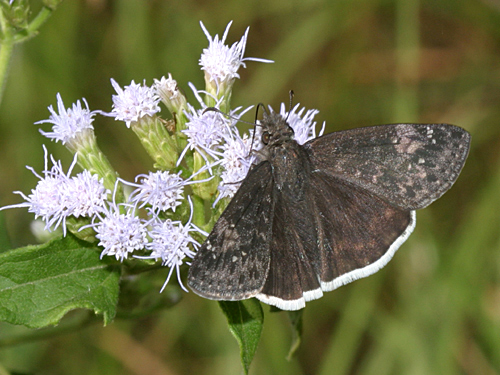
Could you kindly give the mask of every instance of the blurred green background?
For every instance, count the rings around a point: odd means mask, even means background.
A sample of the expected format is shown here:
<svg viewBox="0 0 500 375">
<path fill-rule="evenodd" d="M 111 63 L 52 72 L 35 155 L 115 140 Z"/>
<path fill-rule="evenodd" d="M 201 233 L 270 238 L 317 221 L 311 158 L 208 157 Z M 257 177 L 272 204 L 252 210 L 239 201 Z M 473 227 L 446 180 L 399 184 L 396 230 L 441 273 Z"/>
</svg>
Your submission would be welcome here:
<svg viewBox="0 0 500 375">
<path fill-rule="evenodd" d="M 246 56 L 273 59 L 275 64 L 248 62 L 233 90 L 233 106 L 264 102 L 276 107 L 288 98 L 288 89 L 295 90 L 295 102 L 321 111 L 316 120 L 327 123 L 327 131 L 394 122 L 445 122 L 460 125 L 472 133 L 472 147 L 467 164 L 455 186 L 441 199 L 418 213 L 418 228 L 383 271 L 327 294 L 322 299 L 308 303 L 304 316 L 304 335 L 300 349 L 291 361 L 285 360 L 291 341 L 291 330 L 285 313 L 266 313 L 262 339 L 250 374 L 500 374 L 500 93 L 500 0 L 329 0 L 221 1 L 65 0 L 34 39 L 16 48 L 0 114 L 0 206 L 21 202 L 14 190 L 30 191 L 38 181 L 24 166 L 31 165 L 39 172 L 43 167 L 42 143 L 68 168 L 72 158 L 62 145 L 51 143 L 40 135 L 33 122 L 48 118 L 47 106 L 56 103 L 56 92 L 60 92 L 67 107 L 84 96 L 92 109 L 110 110 L 113 91 L 109 81 L 111 77 L 123 85 L 172 74 L 193 102 L 187 81 L 203 89 L 203 75 L 198 66 L 199 55 L 208 43 L 198 23 L 202 20 L 212 35 L 222 34 L 228 21 L 234 20 L 228 39 L 232 45 L 250 25 Z M 118 319 L 107 328 L 98 325 L 47 340 L 0 349 L 0 369 L 26 374 L 241 374 L 238 349 L 217 304 L 188 293 L 175 307 L 139 320 Z M 99 143 L 121 176 L 129 180 L 153 167 L 133 134 L 123 124 L 99 116 L 94 123 Z M 14 247 L 35 242 L 27 229 L 32 218 L 24 209 L 5 211 L 6 226 Z M 27 331 L 22 327 L 0 324 L 0 338 Z"/>
</svg>

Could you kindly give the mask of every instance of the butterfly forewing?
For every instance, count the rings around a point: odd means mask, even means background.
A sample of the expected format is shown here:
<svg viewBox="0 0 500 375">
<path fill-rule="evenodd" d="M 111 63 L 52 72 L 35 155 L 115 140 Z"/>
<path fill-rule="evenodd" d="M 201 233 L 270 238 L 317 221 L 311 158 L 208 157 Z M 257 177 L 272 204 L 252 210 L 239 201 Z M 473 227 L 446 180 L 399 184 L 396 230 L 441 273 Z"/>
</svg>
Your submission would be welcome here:
<svg viewBox="0 0 500 375">
<path fill-rule="evenodd" d="M 192 290 L 206 298 L 220 300 L 239 300 L 252 297 L 261 289 L 266 279 L 269 266 L 269 246 L 271 231 L 271 218 L 273 214 L 272 190 L 273 186 L 269 162 L 262 162 L 250 171 L 248 175 L 196 255 L 189 270 L 188 283 Z"/>
<path fill-rule="evenodd" d="M 399 207 L 413 210 L 425 207 L 445 193 L 456 180 L 465 162 L 469 150 L 470 136 L 466 131 L 456 126 L 444 124 L 396 124 L 367 127 L 331 133 L 308 142 L 304 147 L 309 153 L 314 168 L 333 176 L 337 176 L 374 193 Z"/>
</svg>

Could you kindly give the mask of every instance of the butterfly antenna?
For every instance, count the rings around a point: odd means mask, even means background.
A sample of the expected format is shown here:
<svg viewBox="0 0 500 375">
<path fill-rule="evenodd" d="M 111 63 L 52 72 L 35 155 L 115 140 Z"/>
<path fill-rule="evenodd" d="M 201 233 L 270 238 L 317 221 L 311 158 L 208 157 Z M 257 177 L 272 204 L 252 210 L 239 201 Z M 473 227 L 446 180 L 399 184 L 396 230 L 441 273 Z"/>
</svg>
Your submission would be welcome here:
<svg viewBox="0 0 500 375">
<path fill-rule="evenodd" d="M 292 90 L 290 90 L 289 93 L 289 106 L 286 118 L 285 119 L 288 123 L 288 118 L 292 110 L 293 100 L 294 95 L 294 91 Z"/>
<path fill-rule="evenodd" d="M 267 109 L 263 103 L 262 102 L 257 104 L 256 109 L 254 124 L 254 130 L 252 134 L 252 138 L 250 152 L 253 150 L 253 146 L 255 138 L 256 131 L 255 127 L 259 126 L 261 125 L 257 123 L 258 119 L 258 116 L 259 108 L 263 108 L 262 109 L 268 116 L 269 114 L 269 113 Z"/>
<path fill-rule="evenodd" d="M 259 108 L 262 108 L 264 112 L 268 115 L 269 113 L 267 109 L 263 103 L 261 102 L 262 103 L 258 103 L 256 107 L 255 120 L 255 125 L 259 125 L 257 123 L 258 114 L 259 110 Z"/>
</svg>

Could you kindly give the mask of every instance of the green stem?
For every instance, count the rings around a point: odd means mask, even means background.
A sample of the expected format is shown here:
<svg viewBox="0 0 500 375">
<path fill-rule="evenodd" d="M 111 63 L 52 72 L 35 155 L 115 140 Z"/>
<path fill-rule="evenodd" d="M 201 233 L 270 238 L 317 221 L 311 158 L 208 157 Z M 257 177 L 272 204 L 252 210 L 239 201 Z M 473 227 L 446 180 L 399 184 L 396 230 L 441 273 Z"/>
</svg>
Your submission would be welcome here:
<svg viewBox="0 0 500 375">
<path fill-rule="evenodd" d="M 206 230 L 205 213 L 205 209 L 204 200 L 198 196 L 193 194 L 192 198 L 193 202 L 193 220 L 192 220 L 195 225 L 204 230 Z"/>
<path fill-rule="evenodd" d="M 46 22 L 53 11 L 50 7 L 44 6 L 32 21 L 28 25 L 23 31 L 22 33 L 17 33 L 13 38 L 15 43 L 23 42 L 37 35 L 40 27 Z"/>
<path fill-rule="evenodd" d="M 1 103 L 5 87 L 6 79 L 8 71 L 13 50 L 14 42 L 11 28 L 4 16 L 3 12 L 0 11 L 0 19 L 1 29 L 3 36 L 0 48 L 0 103 Z"/>
<path fill-rule="evenodd" d="M 2 100 L 6 82 L 7 75 L 13 50 L 14 42 L 12 38 L 6 36 L 2 42 L 0 49 L 0 104 Z"/>
<path fill-rule="evenodd" d="M 9 66 L 13 51 L 14 44 L 24 41 L 36 35 L 39 29 L 46 21 L 52 13 L 52 9 L 44 6 L 30 24 L 23 30 L 17 33 L 13 33 L 13 29 L 11 25 L 8 24 L 2 12 L 0 10 L 0 20 L 3 36 L 3 40 L 1 41 L 0 54 L 0 104 L 2 101 L 3 95 L 6 83 Z"/>
<path fill-rule="evenodd" d="M 115 193 L 115 186 L 118 175 L 103 152 L 98 147 L 95 135 L 92 129 L 87 129 L 78 133 L 71 139 L 65 145 L 72 154 L 78 153 L 77 161 L 79 166 L 87 170 L 92 174 L 96 174 L 103 179 L 104 186 L 114 194 L 116 203 L 121 203 L 125 201 L 123 190 L 121 186 L 116 186 L 117 190 Z"/>
<path fill-rule="evenodd" d="M 44 6 L 37 15 L 28 26 L 27 30 L 29 34 L 34 34 L 46 21 L 53 11 L 54 10 L 46 6 Z"/>
<path fill-rule="evenodd" d="M 151 157 L 155 162 L 155 167 L 161 170 L 167 170 L 169 171 L 175 169 L 177 160 L 179 154 L 174 141 L 162 122 L 156 117 L 146 116 L 131 124 L 131 128 L 136 134 L 140 140 L 143 146 Z"/>
</svg>

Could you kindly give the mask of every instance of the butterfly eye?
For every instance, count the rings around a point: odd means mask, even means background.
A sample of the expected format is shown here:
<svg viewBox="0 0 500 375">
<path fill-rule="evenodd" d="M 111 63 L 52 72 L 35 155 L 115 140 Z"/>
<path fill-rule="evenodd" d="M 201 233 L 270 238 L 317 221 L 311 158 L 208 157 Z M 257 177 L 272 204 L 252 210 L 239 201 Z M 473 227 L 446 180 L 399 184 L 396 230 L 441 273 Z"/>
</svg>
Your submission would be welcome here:
<svg viewBox="0 0 500 375">
<path fill-rule="evenodd" d="M 261 137 L 262 142 L 266 145 L 269 143 L 270 139 L 270 134 L 268 132 L 264 132 L 262 135 L 262 139 Z"/>
</svg>

